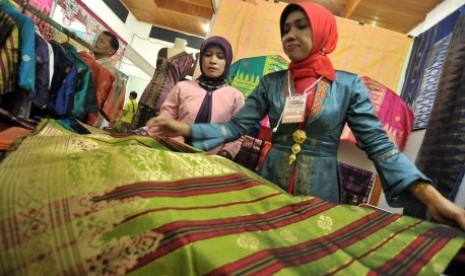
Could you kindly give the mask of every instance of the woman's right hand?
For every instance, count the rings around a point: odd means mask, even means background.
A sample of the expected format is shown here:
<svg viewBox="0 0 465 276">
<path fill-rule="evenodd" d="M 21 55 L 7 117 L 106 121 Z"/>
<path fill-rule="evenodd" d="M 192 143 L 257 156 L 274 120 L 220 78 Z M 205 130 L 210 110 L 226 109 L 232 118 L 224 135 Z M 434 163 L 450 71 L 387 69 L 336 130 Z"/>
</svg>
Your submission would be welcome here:
<svg viewBox="0 0 465 276">
<path fill-rule="evenodd" d="M 157 137 L 176 137 L 180 136 L 185 137 L 191 137 L 191 130 L 190 125 L 185 123 L 179 122 L 173 119 L 169 118 L 154 117 L 149 120 L 146 125 L 150 133 Z"/>
</svg>

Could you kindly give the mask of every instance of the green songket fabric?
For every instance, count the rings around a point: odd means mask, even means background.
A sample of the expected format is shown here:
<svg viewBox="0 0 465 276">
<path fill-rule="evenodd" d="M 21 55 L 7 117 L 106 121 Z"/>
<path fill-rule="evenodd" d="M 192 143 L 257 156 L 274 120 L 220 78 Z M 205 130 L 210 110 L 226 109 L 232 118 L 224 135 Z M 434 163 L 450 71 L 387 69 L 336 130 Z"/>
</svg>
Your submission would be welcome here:
<svg viewBox="0 0 465 276">
<path fill-rule="evenodd" d="M 15 151 L 8 154 L 0 165 L 0 274 L 5 275 L 213 275 L 311 275 L 328 274 L 372 275 L 376 274 L 411 275 L 432 275 L 441 274 L 465 241 L 464 235 L 456 229 L 408 217 L 360 207 L 328 203 L 316 197 L 289 195 L 261 177 L 225 158 L 196 151 L 191 153 L 179 152 L 184 147 L 165 140 L 158 141 L 148 137 L 132 136 L 116 138 L 93 128 L 89 135 L 79 135 L 62 128 L 56 121 L 51 120 L 43 123 L 35 134 L 25 139 Z"/>
</svg>

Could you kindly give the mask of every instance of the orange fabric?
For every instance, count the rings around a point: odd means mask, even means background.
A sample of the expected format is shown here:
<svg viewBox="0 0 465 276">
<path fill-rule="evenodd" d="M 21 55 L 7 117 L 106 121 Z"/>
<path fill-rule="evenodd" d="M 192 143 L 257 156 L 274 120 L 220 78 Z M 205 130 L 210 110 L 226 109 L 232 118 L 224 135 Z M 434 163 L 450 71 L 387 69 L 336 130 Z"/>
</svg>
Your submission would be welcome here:
<svg viewBox="0 0 465 276">
<path fill-rule="evenodd" d="M 111 92 L 115 78 L 108 70 L 96 61 L 95 57 L 91 53 L 82 51 L 78 53 L 80 56 L 86 63 L 90 68 L 92 72 L 92 79 L 95 90 L 99 111 L 103 108 L 104 103 L 108 97 Z M 85 120 L 86 123 L 94 126 L 98 121 L 98 112 L 93 112 L 88 114 Z"/>
<path fill-rule="evenodd" d="M 92 72 L 92 80 L 95 88 L 97 99 L 99 109 L 102 108 L 104 102 L 108 96 L 111 90 L 113 83 L 115 79 L 109 71 L 97 62 L 91 53 L 85 52 L 79 52 L 80 57 L 83 59 L 90 68 Z"/>
<path fill-rule="evenodd" d="M 22 138 L 32 133 L 32 130 L 27 129 L 19 127 L 11 127 L 5 130 L 1 131 L 0 132 L 0 150 L 7 150 L 11 148 L 11 147 L 17 139 Z"/>
<path fill-rule="evenodd" d="M 124 107 L 124 103 L 126 90 L 126 80 L 119 76 L 118 79 L 114 83 L 110 92 L 104 104 L 102 109 L 102 113 L 106 119 L 110 122 L 114 122 L 118 118 L 122 116 L 122 112 Z"/>
</svg>

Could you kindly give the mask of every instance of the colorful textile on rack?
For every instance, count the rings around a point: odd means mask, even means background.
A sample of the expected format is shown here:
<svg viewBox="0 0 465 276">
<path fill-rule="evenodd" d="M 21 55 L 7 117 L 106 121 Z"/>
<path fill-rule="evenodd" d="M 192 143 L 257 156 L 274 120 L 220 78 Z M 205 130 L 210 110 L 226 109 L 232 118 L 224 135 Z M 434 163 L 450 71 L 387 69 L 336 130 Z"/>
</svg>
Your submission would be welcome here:
<svg viewBox="0 0 465 276">
<path fill-rule="evenodd" d="M 0 43 L 0 95 L 8 93 L 15 91 L 17 78 L 17 70 L 19 59 L 19 30 L 14 21 L 5 13 L 0 9 L 0 26 L 1 32 Z"/>
<path fill-rule="evenodd" d="M 32 17 L 38 28 L 43 37 L 47 40 L 49 40 L 53 39 L 54 35 L 54 28 L 47 23 L 43 20 L 27 11 L 26 10 L 26 14 L 31 17 Z M 28 0 L 27 3 L 32 6 L 38 10 L 43 14 L 46 16 L 50 16 L 51 9 L 54 2 L 53 0 Z M 20 5 L 22 1 L 17 1 Z"/>
<path fill-rule="evenodd" d="M 97 99 L 96 93 L 93 81 L 93 77 L 91 69 L 87 63 L 80 56 L 75 49 L 69 48 L 70 46 L 66 44 L 61 45 L 67 45 L 65 50 L 67 54 L 71 59 L 77 67 L 77 73 L 75 83 L 74 91 L 72 101 L 73 102 L 72 115 L 80 119 L 84 119 L 86 114 L 97 111 L 98 110 Z"/>
<path fill-rule="evenodd" d="M 404 149 L 408 137 L 412 130 L 412 126 L 414 118 L 410 109 L 396 93 L 387 87 L 372 78 L 366 76 L 362 76 L 361 79 L 366 86 L 369 92 L 371 101 L 374 107 L 374 112 L 380 120 L 389 137 L 390 141 L 394 143 L 402 150 Z M 348 126 L 346 124 L 340 139 L 356 143 L 356 139 Z"/>
<path fill-rule="evenodd" d="M 438 84 L 447 51 L 450 47 L 451 34 L 460 14 L 460 11 L 455 11 L 435 25 L 415 38 L 407 70 L 406 69 L 405 80 L 401 95 L 405 102 L 412 108 L 415 118 L 414 129 L 422 129 L 427 127 L 430 114 L 436 94 L 438 90 Z"/>
<path fill-rule="evenodd" d="M 310 196 L 292 196 L 248 170 L 220 156 L 197 153 L 179 153 L 170 151 L 160 143 L 148 137 L 132 136 L 113 138 L 105 134 L 78 135 L 61 128 L 53 121 L 48 121 L 36 134 L 25 139 L 20 146 L 0 163 L 0 275 L 96 274 L 101 275 L 135 273 L 139 275 L 219 275 L 280 274 L 311 275 L 329 273 L 360 275 L 370 274 L 431 275 L 441 274 L 465 242 L 465 235 L 456 229 L 412 218 L 354 206 L 332 204 Z"/>
<path fill-rule="evenodd" d="M 342 192 L 341 203 L 357 205 L 369 203 L 369 198 L 375 183 L 376 176 L 373 172 L 369 171 L 347 164 L 339 162 L 339 173 L 343 188 Z"/>
<path fill-rule="evenodd" d="M 29 96 L 32 101 L 35 105 L 41 109 L 45 108 L 50 100 L 50 89 L 49 91 L 51 81 L 50 76 L 50 57 L 49 46 L 48 42 L 37 33 L 35 33 L 35 40 L 36 42 L 35 47 L 36 67 L 35 72 L 36 70 L 35 88 L 33 92 Z"/>
<path fill-rule="evenodd" d="M 94 57 L 90 52 L 81 51 L 78 54 L 90 68 L 92 72 L 92 80 L 95 91 L 96 99 L 97 102 L 96 105 L 99 109 L 101 109 L 105 101 L 108 97 L 112 88 L 115 78 L 111 73 L 111 72 L 101 65 Z M 98 111 L 95 108 L 93 111 L 94 112 Z M 82 115 L 86 115 L 88 112 L 86 113 L 82 113 Z"/>
<path fill-rule="evenodd" d="M 279 55 L 271 55 L 267 56 L 262 56 L 239 59 L 231 65 L 228 79 L 228 83 L 243 93 L 245 97 L 249 96 L 258 84 L 262 76 L 270 73 L 282 70 L 287 69 L 289 62 Z"/>
<path fill-rule="evenodd" d="M 116 74 L 116 78 L 113 84 L 109 94 L 105 101 L 103 105 L 102 112 L 105 118 L 109 122 L 115 122 L 117 119 L 122 117 L 123 110 L 125 97 L 126 93 L 126 86 L 127 82 L 126 78 L 119 70 Z"/>
<path fill-rule="evenodd" d="M 32 93 L 34 91 L 35 77 L 35 25 L 32 19 L 18 11 L 17 8 L 7 1 L 0 1 L 0 8 L 14 20 L 19 29 L 19 46 L 20 52 L 18 70 L 18 75 L 17 84 L 24 90 Z"/>
</svg>

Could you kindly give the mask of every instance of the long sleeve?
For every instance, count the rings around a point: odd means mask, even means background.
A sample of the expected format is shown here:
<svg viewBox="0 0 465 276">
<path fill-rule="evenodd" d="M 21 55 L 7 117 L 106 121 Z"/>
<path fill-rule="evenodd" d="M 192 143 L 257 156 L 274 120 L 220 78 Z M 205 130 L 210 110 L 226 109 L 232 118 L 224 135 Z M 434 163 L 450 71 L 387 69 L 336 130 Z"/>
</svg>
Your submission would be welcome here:
<svg viewBox="0 0 465 276">
<path fill-rule="evenodd" d="M 161 107 L 160 110 L 159 116 L 162 117 L 171 118 L 177 120 L 179 119 L 179 108 L 180 104 L 179 99 L 180 88 L 179 85 L 175 85 L 168 95 L 165 101 Z"/>
<path fill-rule="evenodd" d="M 225 151 L 233 158 L 235 158 L 241 147 L 243 139 L 241 137 L 231 142 L 227 142 L 219 149 L 219 153 L 221 151 Z M 244 97 L 241 93 L 237 92 L 234 96 L 234 104 L 232 117 L 234 116 L 244 107 L 245 103 Z"/>
<path fill-rule="evenodd" d="M 347 120 L 350 127 L 357 139 L 359 147 L 366 152 L 370 160 L 374 162 L 377 171 L 380 177 L 386 197 L 390 205 L 395 206 L 400 206 L 404 202 L 411 199 L 410 193 L 402 193 L 402 191 L 415 181 L 420 180 L 430 181 L 427 177 L 417 169 L 415 165 L 390 141 L 379 120 L 374 114 L 372 105 L 369 99 L 368 93 L 362 81 L 357 76 L 352 84 L 353 90 L 347 116 Z"/>
</svg>

